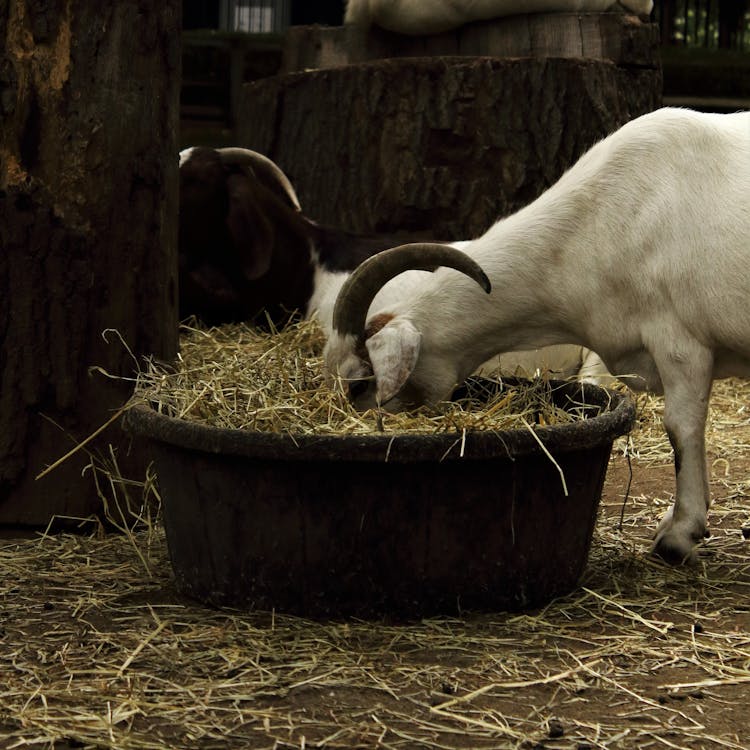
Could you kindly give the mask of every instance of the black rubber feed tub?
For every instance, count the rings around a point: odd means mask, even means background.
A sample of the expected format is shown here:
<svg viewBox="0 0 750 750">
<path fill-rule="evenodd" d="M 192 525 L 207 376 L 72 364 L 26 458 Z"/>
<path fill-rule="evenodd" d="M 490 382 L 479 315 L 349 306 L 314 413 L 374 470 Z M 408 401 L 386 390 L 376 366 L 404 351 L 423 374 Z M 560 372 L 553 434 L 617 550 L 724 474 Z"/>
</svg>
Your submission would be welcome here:
<svg viewBox="0 0 750 750">
<path fill-rule="evenodd" d="M 586 562 L 613 439 L 631 429 L 635 411 L 630 398 L 595 386 L 553 382 L 554 400 L 564 408 L 585 407 L 593 416 L 564 425 L 504 431 L 430 435 L 290 436 L 213 428 L 161 415 L 146 406 L 133 407 L 126 416 L 126 430 L 151 442 L 162 500 L 167 541 L 178 588 L 184 593 L 210 605 L 274 610 L 308 616 L 391 616 L 407 618 L 472 610 L 514 610 L 542 605 L 575 587 Z M 470 387 L 481 392 L 504 387 L 491 381 L 475 381 Z M 564 494 L 560 471 L 564 473 L 568 494 Z"/>
</svg>

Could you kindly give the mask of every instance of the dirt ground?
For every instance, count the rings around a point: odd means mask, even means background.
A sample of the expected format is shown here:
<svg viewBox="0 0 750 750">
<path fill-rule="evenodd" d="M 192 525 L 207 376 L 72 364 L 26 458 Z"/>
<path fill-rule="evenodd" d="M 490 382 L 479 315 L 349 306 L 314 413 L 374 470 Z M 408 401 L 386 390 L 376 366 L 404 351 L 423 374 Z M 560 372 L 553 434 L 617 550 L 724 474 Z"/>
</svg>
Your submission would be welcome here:
<svg viewBox="0 0 750 750">
<path fill-rule="evenodd" d="M 711 536 L 700 551 L 698 566 L 705 578 L 688 595 L 694 601 L 679 601 L 680 616 L 676 617 L 674 596 L 683 596 L 682 592 L 669 592 L 670 575 L 665 576 L 662 600 L 650 611 L 653 620 L 671 623 L 670 633 L 679 633 L 692 641 L 693 653 L 690 658 L 669 658 L 669 649 L 661 657 L 656 648 L 652 660 L 644 661 L 641 668 L 629 673 L 623 697 L 627 710 L 617 714 L 625 716 L 629 711 L 648 710 L 648 706 L 629 692 L 649 698 L 693 724 L 693 729 L 675 729 L 671 736 L 661 738 L 653 747 L 750 747 L 750 727 L 748 723 L 748 708 L 750 697 L 750 626 L 750 601 L 747 597 L 750 574 L 745 557 L 750 551 L 750 545 L 744 540 L 743 529 L 747 527 L 747 513 L 735 506 L 724 515 L 719 509 L 727 497 L 728 475 L 713 475 L 712 494 L 718 504 L 711 515 Z M 643 508 L 644 515 L 636 514 L 636 524 L 653 515 L 653 498 L 664 509 L 672 503 L 674 474 L 673 466 L 640 466 L 633 461 L 631 492 L 633 506 Z M 606 518 L 618 520 L 623 506 L 622 499 L 631 473 L 626 461 L 620 457 L 611 462 L 602 499 L 602 512 Z M 638 555 L 647 553 L 655 523 L 635 529 L 626 503 L 624 522 L 630 529 Z M 732 458 L 731 475 L 743 483 L 750 474 L 750 454 Z M 725 677 L 718 676 L 709 665 L 712 659 L 724 659 L 728 652 L 734 663 Z M 723 552 L 717 549 L 727 537 L 733 539 L 732 554 L 743 557 L 723 563 Z M 587 574 L 592 586 L 596 586 L 603 572 L 590 566 Z M 728 648 L 712 650 L 711 642 L 715 638 Z M 722 467 L 726 457 L 711 453 L 710 461 L 718 459 Z M 651 745 L 625 742 L 622 747 L 643 747 Z M 640 581 L 635 575 L 631 582 L 636 591 Z M 710 591 L 720 588 L 721 592 L 714 600 Z M 727 576 L 726 564 L 733 568 Z M 737 562 L 742 571 L 732 567 Z M 599 705 L 597 713 L 606 708 Z M 697 588 L 706 587 L 700 594 Z"/>
<path fill-rule="evenodd" d="M 620 442 L 613 451 L 587 570 L 578 589 L 537 611 L 520 613 L 488 613 L 429 619 L 407 625 L 384 622 L 314 622 L 271 612 L 242 613 L 209 609 L 178 595 L 174 587 L 163 534 L 157 522 L 134 534 L 67 535 L 0 542 L 0 675 L 0 748 L 310 748 L 506 748 L 576 750 L 599 748 L 750 748 L 750 600 L 749 530 L 750 424 L 744 411 L 747 383 L 728 389 L 710 435 L 711 488 L 715 502 L 710 518 L 711 530 L 694 567 L 673 569 L 649 558 L 647 550 L 656 522 L 672 501 L 673 471 L 666 449 L 634 433 L 630 467 Z M 647 408 L 642 430 L 658 420 L 658 403 Z M 633 468 L 627 503 L 622 502 Z"/>
</svg>

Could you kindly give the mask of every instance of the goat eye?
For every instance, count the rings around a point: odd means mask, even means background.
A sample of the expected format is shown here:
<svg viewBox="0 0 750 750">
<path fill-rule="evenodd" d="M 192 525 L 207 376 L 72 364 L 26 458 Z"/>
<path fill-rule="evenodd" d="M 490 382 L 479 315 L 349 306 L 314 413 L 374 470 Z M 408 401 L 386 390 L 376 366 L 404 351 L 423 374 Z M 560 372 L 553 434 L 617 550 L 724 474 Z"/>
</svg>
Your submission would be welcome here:
<svg viewBox="0 0 750 750">
<path fill-rule="evenodd" d="M 367 381 L 363 380 L 358 380 L 350 383 L 349 388 L 349 393 L 351 398 L 356 398 L 362 395 L 366 392 L 368 386 Z"/>
</svg>

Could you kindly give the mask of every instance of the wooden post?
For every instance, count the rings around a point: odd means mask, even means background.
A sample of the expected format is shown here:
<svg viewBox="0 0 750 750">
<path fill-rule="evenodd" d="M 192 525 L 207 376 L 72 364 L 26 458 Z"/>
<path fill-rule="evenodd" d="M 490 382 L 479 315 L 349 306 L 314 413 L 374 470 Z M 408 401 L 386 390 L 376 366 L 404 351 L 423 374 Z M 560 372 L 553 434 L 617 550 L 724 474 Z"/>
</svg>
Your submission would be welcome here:
<svg viewBox="0 0 750 750">
<path fill-rule="evenodd" d="M 555 181 L 588 147 L 627 121 L 658 106 L 661 99 L 660 71 L 644 69 L 624 71 L 611 63 L 576 59 L 503 59 L 482 57 L 388 59 L 263 79 L 245 87 L 239 122 L 239 143 L 271 156 L 289 175 L 307 216 L 355 231 L 423 231 L 443 239 L 468 239 L 485 231 L 497 218 L 524 207 Z"/>
<path fill-rule="evenodd" d="M 83 451 L 38 482 L 34 476 L 103 424 L 126 401 L 132 389 L 131 377 L 142 354 L 172 359 L 177 349 L 176 229 L 177 191 L 177 139 L 180 74 L 180 0 L 149 4 L 133 0 L 105 3 L 95 0 L 0 0 L 0 107 L 3 125 L 0 135 L 0 524 L 45 525 L 53 515 L 84 516 L 101 509 L 91 478 L 81 473 L 88 460 Z M 123 454 L 124 437 L 116 425 L 102 437 Z"/>
</svg>

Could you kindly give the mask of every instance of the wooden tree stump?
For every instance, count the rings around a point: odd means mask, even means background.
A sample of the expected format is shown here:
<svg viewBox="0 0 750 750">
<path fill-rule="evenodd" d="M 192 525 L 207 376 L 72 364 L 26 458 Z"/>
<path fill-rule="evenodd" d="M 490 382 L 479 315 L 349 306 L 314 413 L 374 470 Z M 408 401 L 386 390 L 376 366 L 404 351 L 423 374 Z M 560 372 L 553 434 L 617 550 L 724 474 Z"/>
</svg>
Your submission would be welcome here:
<svg viewBox="0 0 750 750">
<path fill-rule="evenodd" d="M 176 0 L 150 5 L 134 0 L 110 3 L 91 0 L 0 0 L 0 110 L 3 122 L 0 143 L 0 524 L 45 525 L 53 515 L 86 516 L 102 508 L 91 477 L 81 473 L 88 460 L 83 451 L 37 482 L 35 475 L 101 426 L 129 397 L 133 384 L 91 372 L 98 367 L 115 377 L 131 377 L 141 354 L 173 359 L 177 346 L 176 231 L 177 192 L 177 131 L 180 76 L 180 2 Z M 97 445 L 125 445 L 120 427 L 113 427 Z"/>
<path fill-rule="evenodd" d="M 299 194 L 303 210 L 313 218 L 357 231 L 429 230 L 442 239 L 463 239 L 483 233 L 497 218 L 525 206 L 554 182 L 587 148 L 625 122 L 661 105 L 661 69 L 657 66 L 621 66 L 609 61 L 573 58 L 539 58 L 507 59 L 469 56 L 389 59 L 302 72 L 264 79 L 245 86 L 239 108 L 238 143 L 271 156 L 286 171 Z"/>
</svg>

